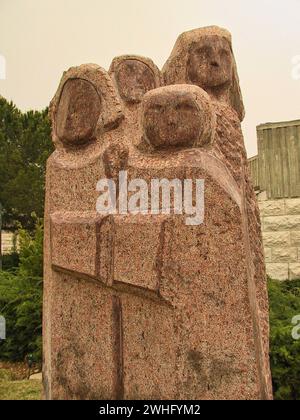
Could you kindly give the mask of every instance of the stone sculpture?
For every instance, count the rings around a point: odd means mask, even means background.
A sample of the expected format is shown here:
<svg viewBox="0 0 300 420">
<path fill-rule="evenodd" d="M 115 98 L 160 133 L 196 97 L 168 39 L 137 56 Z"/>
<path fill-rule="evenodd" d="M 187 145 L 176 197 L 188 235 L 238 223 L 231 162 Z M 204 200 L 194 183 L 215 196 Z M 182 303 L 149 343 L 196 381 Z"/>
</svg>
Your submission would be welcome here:
<svg viewBox="0 0 300 420">
<path fill-rule="evenodd" d="M 264 350 L 264 358 L 262 362 L 261 370 L 267 379 L 266 386 L 268 396 L 272 394 L 269 364 L 269 333 L 268 300 L 264 256 L 260 222 L 259 209 L 250 177 L 244 141 L 240 122 L 243 120 L 245 114 L 235 59 L 233 54 L 231 34 L 223 28 L 213 26 L 189 31 L 180 35 L 169 58 L 162 71 L 163 77 L 166 84 L 183 83 L 196 84 L 208 92 L 213 102 L 217 116 L 216 141 L 214 152 L 226 165 L 233 175 L 239 186 L 243 190 L 245 206 L 248 218 L 249 246 L 252 259 L 251 270 L 256 294 L 257 307 L 254 316 L 259 318 L 260 339 L 257 345 Z"/>
<path fill-rule="evenodd" d="M 229 33 L 214 27 L 189 32 L 180 37 L 163 71 L 165 86 L 161 87 L 160 71 L 148 59 L 126 55 L 113 61 L 109 74 L 96 65 L 86 65 L 71 69 L 65 73 L 51 105 L 55 151 L 48 161 L 47 171 L 45 227 L 44 356 L 44 383 L 46 399 L 268 399 L 272 396 L 268 356 L 268 309 L 263 257 L 261 250 L 259 221 L 254 194 L 247 172 L 246 157 L 240 123 L 244 112 Z M 96 211 L 100 180 L 108 178 L 116 184 L 117 200 L 121 200 L 120 172 L 126 175 L 122 182 L 128 184 L 128 204 L 134 202 L 141 212 L 115 212 L 108 214 Z M 175 188 L 188 185 L 196 185 L 196 193 L 184 198 L 183 210 L 194 209 L 204 189 L 205 207 L 200 209 L 190 224 L 175 198 Z M 153 200 L 132 189 L 132 185 L 152 192 L 153 180 L 169 180 L 170 209 L 161 195 L 153 208 Z"/>
<path fill-rule="evenodd" d="M 122 100 L 127 104 L 138 104 L 142 102 L 143 97 L 147 92 L 160 86 L 161 84 L 161 78 L 160 71 L 150 58 L 132 55 L 123 55 L 125 56 L 116 57 L 112 62 L 109 72 Z"/>
<path fill-rule="evenodd" d="M 107 147 L 123 136 L 121 122 L 124 117 L 120 103 L 108 73 L 96 65 L 85 65 L 68 70 L 64 75 L 56 95 L 51 104 L 51 114 L 53 126 L 53 140 L 57 149 L 50 158 L 47 165 L 45 223 L 45 272 L 44 325 L 44 386 L 47 399 L 94 399 L 116 397 L 117 393 L 115 376 L 119 375 L 112 350 L 119 343 L 114 331 L 117 318 L 118 297 L 112 298 L 108 292 L 99 293 L 97 278 L 104 279 L 105 283 L 110 284 L 111 270 L 109 247 L 105 247 L 105 242 L 110 242 L 111 237 L 110 218 L 97 215 L 95 205 L 97 198 L 96 185 L 99 179 L 104 178 L 107 171 L 103 161 L 103 153 Z"/>
<path fill-rule="evenodd" d="M 111 77 L 122 104 L 126 122 L 124 126 L 125 133 L 124 136 L 127 147 L 130 149 L 134 146 L 133 141 L 135 134 L 139 129 L 140 119 L 140 110 L 143 97 L 148 91 L 160 87 L 162 84 L 161 72 L 150 58 L 134 55 L 122 55 L 124 56 L 115 57 L 112 62 L 109 71 Z"/>
</svg>

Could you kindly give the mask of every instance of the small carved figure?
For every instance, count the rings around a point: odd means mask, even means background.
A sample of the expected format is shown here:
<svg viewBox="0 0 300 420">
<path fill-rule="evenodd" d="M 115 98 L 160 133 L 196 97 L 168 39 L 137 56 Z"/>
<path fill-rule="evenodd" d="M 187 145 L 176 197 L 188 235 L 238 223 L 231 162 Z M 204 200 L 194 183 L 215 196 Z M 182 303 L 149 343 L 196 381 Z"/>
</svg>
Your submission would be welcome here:
<svg viewBox="0 0 300 420">
<path fill-rule="evenodd" d="M 184 85 L 175 85 L 154 90 L 146 94 L 144 98 L 142 117 L 144 133 L 144 139 L 155 149 L 166 149 L 174 147 L 192 147 L 208 145 L 211 141 L 215 122 L 213 110 L 209 96 L 201 89 L 196 86 Z"/>
<path fill-rule="evenodd" d="M 50 114 L 53 124 L 53 140 L 57 147 L 62 144 L 66 147 L 70 146 L 79 147 L 84 144 L 93 142 L 103 134 L 117 127 L 124 117 L 120 103 L 117 97 L 111 80 L 107 72 L 97 65 L 90 64 L 71 68 L 64 73 L 57 92 L 50 105 Z"/>
<path fill-rule="evenodd" d="M 130 55 L 126 55 L 124 56 L 116 57 L 112 63 L 109 72 L 118 90 L 120 97 L 125 103 L 134 104 L 138 104 L 142 101 L 143 97 L 147 92 L 160 86 L 161 85 L 160 72 L 151 59 L 145 57 Z"/>
<path fill-rule="evenodd" d="M 232 50 L 231 34 L 225 29 L 214 26 L 211 27 L 201 28 L 183 33 L 179 37 L 170 56 L 165 65 L 162 71 L 164 81 L 166 85 L 171 85 L 180 83 L 195 84 L 207 91 L 216 100 L 226 103 L 236 111 L 241 121 L 244 117 L 244 109 L 235 60 Z"/>
</svg>

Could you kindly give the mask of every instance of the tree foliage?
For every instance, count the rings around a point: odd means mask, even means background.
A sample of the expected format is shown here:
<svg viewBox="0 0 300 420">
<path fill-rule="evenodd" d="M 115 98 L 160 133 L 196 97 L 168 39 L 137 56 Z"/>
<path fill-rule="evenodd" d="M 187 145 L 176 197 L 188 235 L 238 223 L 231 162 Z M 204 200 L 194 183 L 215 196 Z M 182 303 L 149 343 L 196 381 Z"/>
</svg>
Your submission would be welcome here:
<svg viewBox="0 0 300 420">
<path fill-rule="evenodd" d="M 20 249 L 20 257 L 19 267 L 14 270 L 8 271 L 0 271 L 0 314 L 5 317 L 6 321 L 7 338 L 0 343 L 0 359 L 15 361 L 23 360 L 27 354 L 32 353 L 36 361 L 41 360 L 42 327 L 42 286 L 43 282 L 42 278 L 43 270 L 43 226 L 42 221 L 37 221 L 34 232 L 30 233 L 24 229 L 20 229 L 19 233 Z"/>
<path fill-rule="evenodd" d="M 270 323 L 271 327 L 270 344 L 270 354 L 274 393 L 275 399 L 282 400 L 300 400 L 300 340 L 293 339 L 292 334 L 293 328 L 292 319 L 296 316 L 300 315 L 300 281 L 293 281 L 281 282 L 270 280 L 269 285 L 270 309 Z"/>
<path fill-rule="evenodd" d="M 3 207 L 3 226 L 7 229 L 15 229 L 19 221 L 25 227 L 31 229 L 34 227 L 34 220 L 33 213 L 39 217 L 43 217 L 44 205 L 44 190 L 46 161 L 53 150 L 51 138 L 51 129 L 47 109 L 41 112 L 31 111 L 23 114 L 15 107 L 13 103 L 8 103 L 5 99 L 0 97 L 0 202 Z"/>
</svg>

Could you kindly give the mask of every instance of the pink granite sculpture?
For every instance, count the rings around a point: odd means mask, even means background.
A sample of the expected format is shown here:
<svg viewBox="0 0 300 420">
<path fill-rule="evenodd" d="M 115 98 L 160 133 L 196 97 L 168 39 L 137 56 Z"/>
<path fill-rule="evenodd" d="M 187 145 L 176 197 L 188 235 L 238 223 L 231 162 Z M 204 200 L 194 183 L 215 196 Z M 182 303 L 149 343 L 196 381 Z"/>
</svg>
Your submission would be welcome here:
<svg viewBox="0 0 300 420">
<path fill-rule="evenodd" d="M 55 151 L 48 161 L 47 174 L 45 224 L 44 359 L 44 384 L 46 399 L 271 399 L 272 395 L 268 356 L 268 305 L 257 208 L 246 165 L 246 157 L 240 123 L 243 116 L 243 107 L 229 33 L 218 28 L 206 28 L 181 35 L 163 71 L 166 87 L 161 87 L 160 71 L 147 58 L 124 56 L 114 60 L 109 74 L 96 65 L 86 65 L 71 69 L 65 73 L 51 105 Z M 109 190 L 116 210 L 108 215 L 99 210 L 99 180 L 107 179 L 114 181 L 115 189 Z M 169 207 L 163 193 L 154 204 L 153 186 L 157 180 L 162 191 L 169 189 Z M 124 185 L 128 186 L 126 208 L 120 211 Z M 183 203 L 176 202 L 175 189 L 183 185 Z M 186 194 L 186 185 L 195 186 L 194 194 Z M 133 202 L 140 211 L 130 211 Z M 120 173 L 127 175 L 120 184 Z M 139 186 L 135 192 L 131 185 Z"/>
<path fill-rule="evenodd" d="M 112 282 L 111 240 L 112 234 L 111 219 L 97 214 L 96 209 L 97 194 L 96 185 L 98 180 L 105 177 L 106 169 L 103 160 L 103 154 L 106 148 L 118 139 L 121 141 L 123 134 L 121 123 L 124 117 L 120 103 L 108 73 L 96 65 L 85 65 L 68 70 L 63 77 L 56 95 L 51 103 L 51 114 L 53 126 L 53 140 L 57 149 L 50 158 L 47 167 L 45 225 L 45 280 L 44 303 L 44 386 L 47 399 L 92 399 L 115 398 L 119 395 L 118 384 L 119 367 L 116 360 L 115 350 L 120 345 L 118 333 L 119 299 L 117 295 L 112 296 L 108 288 L 99 289 L 103 281 L 108 287 Z"/>
<path fill-rule="evenodd" d="M 111 77 L 123 107 L 123 109 L 126 121 L 124 124 L 124 136 L 127 147 L 130 149 L 134 146 L 133 141 L 136 133 L 140 128 L 140 112 L 143 96 L 150 90 L 160 87 L 162 84 L 162 79 L 161 72 L 151 59 L 145 57 L 133 55 L 122 55 L 124 56 L 115 57 L 112 62 L 109 71 Z"/>
<path fill-rule="evenodd" d="M 261 382 L 265 382 L 265 397 L 270 398 L 272 394 L 271 378 L 269 364 L 269 331 L 268 298 L 264 257 L 259 210 L 253 186 L 250 177 L 247 158 L 241 126 L 245 114 L 235 59 L 233 54 L 231 34 L 223 28 L 213 26 L 189 31 L 180 35 L 169 58 L 162 71 L 165 84 L 184 83 L 195 84 L 207 91 L 212 99 L 217 118 L 216 140 L 214 154 L 221 159 L 231 172 L 243 193 L 248 226 L 249 242 L 249 255 L 251 255 L 251 276 L 252 280 L 249 285 L 249 290 L 255 290 L 256 298 L 253 303 L 254 307 L 253 316 L 257 320 L 256 333 L 258 350 L 264 354 L 260 361 Z"/>
<path fill-rule="evenodd" d="M 150 58 L 133 55 L 123 55 L 125 56 L 116 57 L 112 62 L 109 73 L 116 87 L 120 97 L 128 107 L 129 104 L 138 104 L 142 102 L 143 97 L 147 92 L 160 86 L 161 84 L 161 75 L 159 70 Z"/>
</svg>

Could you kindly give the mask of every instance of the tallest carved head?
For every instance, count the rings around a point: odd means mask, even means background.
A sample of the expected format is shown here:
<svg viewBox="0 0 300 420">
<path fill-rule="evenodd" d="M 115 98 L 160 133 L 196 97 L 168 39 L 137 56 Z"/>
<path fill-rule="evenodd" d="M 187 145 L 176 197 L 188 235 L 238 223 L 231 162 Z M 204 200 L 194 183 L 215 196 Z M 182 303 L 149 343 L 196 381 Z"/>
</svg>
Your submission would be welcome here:
<svg viewBox="0 0 300 420">
<path fill-rule="evenodd" d="M 244 109 L 235 60 L 233 55 L 231 35 L 227 30 L 213 26 L 189 31 L 182 34 L 178 38 L 170 57 L 163 68 L 163 74 L 164 80 L 166 85 L 179 84 L 191 84 L 196 85 L 207 91 L 213 98 L 227 102 L 237 113 L 241 121 L 244 119 Z"/>
</svg>

